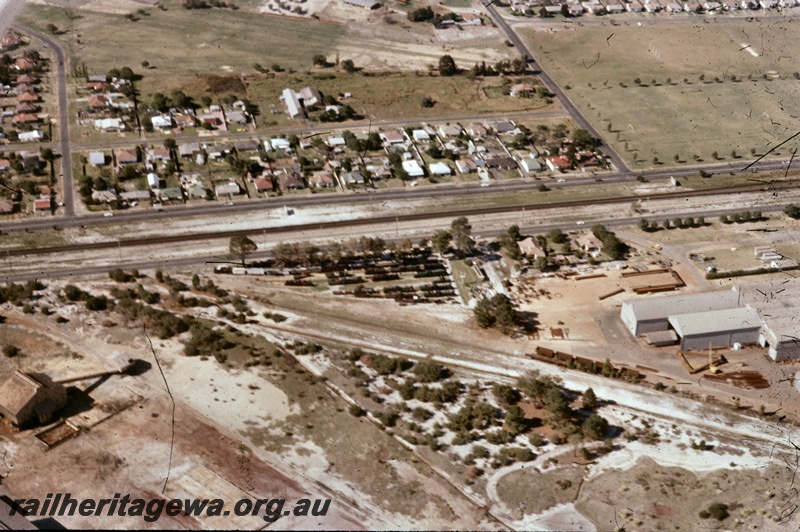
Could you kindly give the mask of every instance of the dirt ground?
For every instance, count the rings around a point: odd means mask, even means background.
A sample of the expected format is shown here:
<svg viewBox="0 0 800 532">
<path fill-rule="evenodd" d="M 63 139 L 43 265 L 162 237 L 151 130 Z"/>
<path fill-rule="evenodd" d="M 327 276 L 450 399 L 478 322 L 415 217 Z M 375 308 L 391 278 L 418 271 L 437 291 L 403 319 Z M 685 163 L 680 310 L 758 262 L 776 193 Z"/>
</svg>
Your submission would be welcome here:
<svg viewBox="0 0 800 532">
<path fill-rule="evenodd" d="M 78 383 L 90 396 L 88 411 L 77 413 L 75 420 L 86 427 L 78 436 L 46 452 L 32 443 L 34 430 L 5 437 L 2 443 L 10 469 L 4 482 L 16 497 L 32 497 L 70 487 L 73 496 L 96 497 L 121 492 L 144 497 L 159 497 L 167 471 L 170 477 L 165 493 L 166 497 L 215 496 L 231 502 L 241 497 L 284 497 L 291 501 L 306 497 L 332 498 L 331 510 L 324 519 L 281 521 L 280 527 L 336 529 L 377 528 L 439 528 L 443 523 L 465 528 L 492 528 L 481 512 L 410 456 L 405 449 L 374 426 L 347 413 L 345 404 L 289 358 L 265 354 L 262 366 L 247 370 L 237 362 L 236 348 L 226 364 L 183 356 L 180 340 L 151 340 L 176 403 L 174 447 L 170 466 L 172 404 L 146 338 L 136 324 L 131 329 L 114 313 L 89 313 L 76 305 L 62 304 L 58 312 L 70 322 L 56 325 L 55 316 L 25 315 L 6 304 L 1 311 L 8 319 L 1 329 L 24 350 L 22 356 L 4 360 L 3 376 L 13 367 L 38 368 L 58 377 L 102 369 L 107 354 L 123 351 L 147 363 L 143 374 Z M 150 527 L 185 528 L 232 527 L 250 529 L 264 526 L 259 516 L 227 521 L 194 522 L 186 518 L 163 518 Z M 62 521 L 69 527 L 135 528 L 142 525 L 141 519 L 71 517 Z M 241 331 L 230 335 L 266 354 L 273 343 Z M 81 286 L 95 293 L 111 285 L 101 278 Z M 111 417 L 94 415 L 97 410 L 111 410 Z M 149 290 L 157 290 L 152 280 L 142 280 Z M 28 474 L 35 470 L 51 471 L 47 476 Z M 72 352 L 83 353 L 84 360 L 73 360 Z M 265 328 L 258 331 L 278 342 Z M 32 339 L 37 336 L 48 338 L 36 344 Z"/>
</svg>

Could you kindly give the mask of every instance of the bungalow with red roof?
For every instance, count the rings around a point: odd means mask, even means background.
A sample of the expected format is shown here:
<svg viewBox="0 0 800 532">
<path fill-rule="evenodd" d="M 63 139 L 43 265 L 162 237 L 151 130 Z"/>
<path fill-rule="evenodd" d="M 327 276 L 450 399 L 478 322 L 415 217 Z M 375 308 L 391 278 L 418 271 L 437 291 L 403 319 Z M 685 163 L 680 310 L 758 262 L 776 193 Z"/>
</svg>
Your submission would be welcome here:
<svg viewBox="0 0 800 532">
<path fill-rule="evenodd" d="M 6 171 L 10 169 L 11 165 L 10 161 L 7 159 L 0 159 L 0 172 Z"/>
<path fill-rule="evenodd" d="M 545 158 L 546 163 L 549 169 L 554 172 L 557 171 L 569 169 L 571 168 L 571 164 L 569 163 L 568 159 L 562 156 L 551 156 Z"/>
<path fill-rule="evenodd" d="M 29 113 L 20 113 L 15 115 L 13 120 L 15 124 L 29 124 L 36 123 L 40 120 L 37 115 Z"/>
<path fill-rule="evenodd" d="M 134 150 L 119 149 L 114 151 L 114 155 L 116 160 L 116 167 L 118 171 L 122 166 L 128 164 L 136 164 L 138 160 L 136 153 Z"/>
<path fill-rule="evenodd" d="M 254 180 L 254 184 L 257 192 L 262 193 L 268 193 L 274 191 L 274 185 L 271 179 L 267 177 L 259 177 Z"/>
<path fill-rule="evenodd" d="M 23 41 L 16 36 L 10 33 L 4 33 L 0 38 L 0 51 L 9 51 L 14 49 L 21 45 Z"/>
<path fill-rule="evenodd" d="M 89 108 L 93 110 L 97 110 L 104 109 L 108 107 L 108 100 L 104 96 L 100 95 L 91 95 L 88 100 L 88 104 Z"/>
<path fill-rule="evenodd" d="M 197 124 L 197 120 L 194 116 L 185 114 L 180 114 L 173 117 L 177 127 L 187 128 L 188 127 L 195 127 Z"/>
<path fill-rule="evenodd" d="M 105 92 L 108 86 L 108 82 L 91 82 L 86 84 L 86 88 L 96 93 L 100 93 Z"/>
<path fill-rule="evenodd" d="M 17 98 L 19 103 L 24 103 L 26 102 L 31 103 L 39 101 L 39 96 L 32 92 L 24 92 L 26 93 L 19 94 Z"/>
<path fill-rule="evenodd" d="M 38 77 L 31 74 L 26 73 L 21 75 L 17 77 L 16 82 L 18 84 L 37 84 L 39 81 Z"/>
<path fill-rule="evenodd" d="M 34 200 L 34 211 L 38 212 L 51 211 L 51 198 L 42 198 Z"/>
<path fill-rule="evenodd" d="M 33 105 L 30 103 L 21 103 L 17 105 L 16 110 L 17 113 L 33 113 L 37 111 L 37 107 Z"/>
<path fill-rule="evenodd" d="M 36 62 L 32 59 L 28 57 L 20 57 L 14 62 L 14 66 L 16 70 L 22 71 L 26 71 L 31 69 L 36 66 Z"/>
</svg>

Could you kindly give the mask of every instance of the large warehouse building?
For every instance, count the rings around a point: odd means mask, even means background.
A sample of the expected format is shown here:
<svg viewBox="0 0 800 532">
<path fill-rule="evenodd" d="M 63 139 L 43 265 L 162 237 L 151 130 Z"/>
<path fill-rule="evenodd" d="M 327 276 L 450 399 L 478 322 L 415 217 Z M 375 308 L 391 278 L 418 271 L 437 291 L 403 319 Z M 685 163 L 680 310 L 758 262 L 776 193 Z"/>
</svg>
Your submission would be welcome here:
<svg viewBox="0 0 800 532">
<path fill-rule="evenodd" d="M 673 316 L 731 309 L 739 307 L 740 294 L 736 291 L 730 290 L 722 291 L 652 297 L 622 303 L 621 318 L 633 335 L 638 337 L 648 333 L 659 331 L 666 331 L 670 329 L 669 317 Z"/>
<path fill-rule="evenodd" d="M 620 317 L 634 336 L 644 336 L 649 344 L 656 346 L 671 345 L 679 342 L 683 350 L 699 350 L 726 346 L 756 344 L 769 348 L 769 356 L 776 361 L 800 359 L 800 279 L 791 279 L 772 283 L 751 284 L 729 290 L 646 298 L 623 302 Z"/>
</svg>

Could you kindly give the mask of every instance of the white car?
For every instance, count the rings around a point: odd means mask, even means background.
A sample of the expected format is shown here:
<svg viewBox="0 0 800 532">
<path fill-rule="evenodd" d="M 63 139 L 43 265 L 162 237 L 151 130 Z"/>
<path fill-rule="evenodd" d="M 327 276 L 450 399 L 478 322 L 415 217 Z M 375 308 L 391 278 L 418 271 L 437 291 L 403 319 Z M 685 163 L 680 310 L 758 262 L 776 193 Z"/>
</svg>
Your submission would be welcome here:
<svg viewBox="0 0 800 532">
<path fill-rule="evenodd" d="M 586 223 L 583 221 L 576 221 L 576 224 L 579 225 L 583 225 Z"/>
<path fill-rule="evenodd" d="M 115 215 L 111 212 L 106 212 L 102 215 L 105 217 L 112 217 Z"/>
</svg>

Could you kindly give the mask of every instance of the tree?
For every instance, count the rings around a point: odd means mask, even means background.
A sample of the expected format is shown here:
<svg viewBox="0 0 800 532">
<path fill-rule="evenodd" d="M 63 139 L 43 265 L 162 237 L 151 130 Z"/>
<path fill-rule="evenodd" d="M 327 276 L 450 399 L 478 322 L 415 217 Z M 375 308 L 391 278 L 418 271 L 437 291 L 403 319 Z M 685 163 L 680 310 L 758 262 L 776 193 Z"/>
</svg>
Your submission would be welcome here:
<svg viewBox="0 0 800 532">
<path fill-rule="evenodd" d="M 479 327 L 483 328 L 496 327 L 505 331 L 509 330 L 517 321 L 517 317 L 516 312 L 511 301 L 505 294 L 499 293 L 490 298 L 483 298 L 478 301 L 474 310 L 474 314 Z"/>
<path fill-rule="evenodd" d="M 516 241 L 518 241 L 522 239 L 519 226 L 515 224 L 509 227 L 507 231 L 508 236 L 512 238 Z"/>
<path fill-rule="evenodd" d="M 597 398 L 592 388 L 590 387 L 585 390 L 582 395 L 582 403 L 584 408 L 591 410 L 595 409 L 597 406 Z"/>
<path fill-rule="evenodd" d="M 573 145 L 578 149 L 590 149 L 594 148 L 595 140 L 587 130 L 578 128 L 573 132 L 572 137 Z"/>
<path fill-rule="evenodd" d="M 438 66 L 439 74 L 442 76 L 452 76 L 458 73 L 459 70 L 452 56 L 448 55 L 444 55 L 439 58 Z"/>
<path fill-rule="evenodd" d="M 516 405 L 508 407 L 505 417 L 504 424 L 510 433 L 514 435 L 524 432 L 526 428 L 526 421 L 524 412 L 522 408 Z"/>
<path fill-rule="evenodd" d="M 640 230 L 645 231 L 643 232 L 647 232 L 651 231 L 649 222 L 646 219 L 642 218 L 638 223 Z"/>
<path fill-rule="evenodd" d="M 556 228 L 547 233 L 547 237 L 555 244 L 560 244 L 566 242 L 568 238 L 566 234 L 561 230 Z"/>
<path fill-rule="evenodd" d="M 713 151 L 711 155 L 714 160 L 718 160 L 718 153 L 717 151 Z"/>
<path fill-rule="evenodd" d="M 445 253 L 449 249 L 452 236 L 450 232 L 445 230 L 437 230 L 431 238 L 431 246 L 434 252 L 441 253 Z"/>
<path fill-rule="evenodd" d="M 313 56 L 312 61 L 315 66 L 324 67 L 328 66 L 327 58 L 323 55 L 321 54 L 317 54 Z"/>
<path fill-rule="evenodd" d="M 357 70 L 355 66 L 353 61 L 350 59 L 345 59 L 340 63 L 343 70 L 348 73 L 352 73 L 356 71 Z"/>
<path fill-rule="evenodd" d="M 257 250 L 257 245 L 251 239 L 244 235 L 239 235 L 231 238 L 229 248 L 230 253 L 241 261 L 243 267 L 246 267 L 246 258 L 251 254 Z"/>
<path fill-rule="evenodd" d="M 427 6 L 426 7 L 418 8 L 412 11 L 409 11 L 407 17 L 410 21 L 415 22 L 420 22 L 429 21 L 434 19 L 435 14 L 431 7 Z"/>
<path fill-rule="evenodd" d="M 47 24 L 46 28 L 48 32 L 54 35 L 58 33 L 58 27 L 54 24 L 51 23 Z"/>
<path fill-rule="evenodd" d="M 147 69 L 151 66 L 150 65 L 149 61 L 145 60 L 141 62 L 141 64 L 142 68 Z"/>
<path fill-rule="evenodd" d="M 568 420 L 573 416 L 573 412 L 569 406 L 569 402 L 562 392 L 556 387 L 552 387 L 545 393 L 544 402 L 552 421 L 556 423 Z"/>
<path fill-rule="evenodd" d="M 800 219 L 800 207 L 794 204 L 788 204 L 784 209 L 784 213 L 791 218 L 796 219 Z"/>
<path fill-rule="evenodd" d="M 597 440 L 602 440 L 608 431 L 609 425 L 608 421 L 604 418 L 596 414 L 594 414 L 585 419 L 582 425 L 581 429 L 585 437 Z"/>
<path fill-rule="evenodd" d="M 460 217 L 453 220 L 451 224 L 451 233 L 455 248 L 461 253 L 465 253 L 473 249 L 475 244 L 471 236 L 471 226 L 466 217 Z"/>
</svg>

